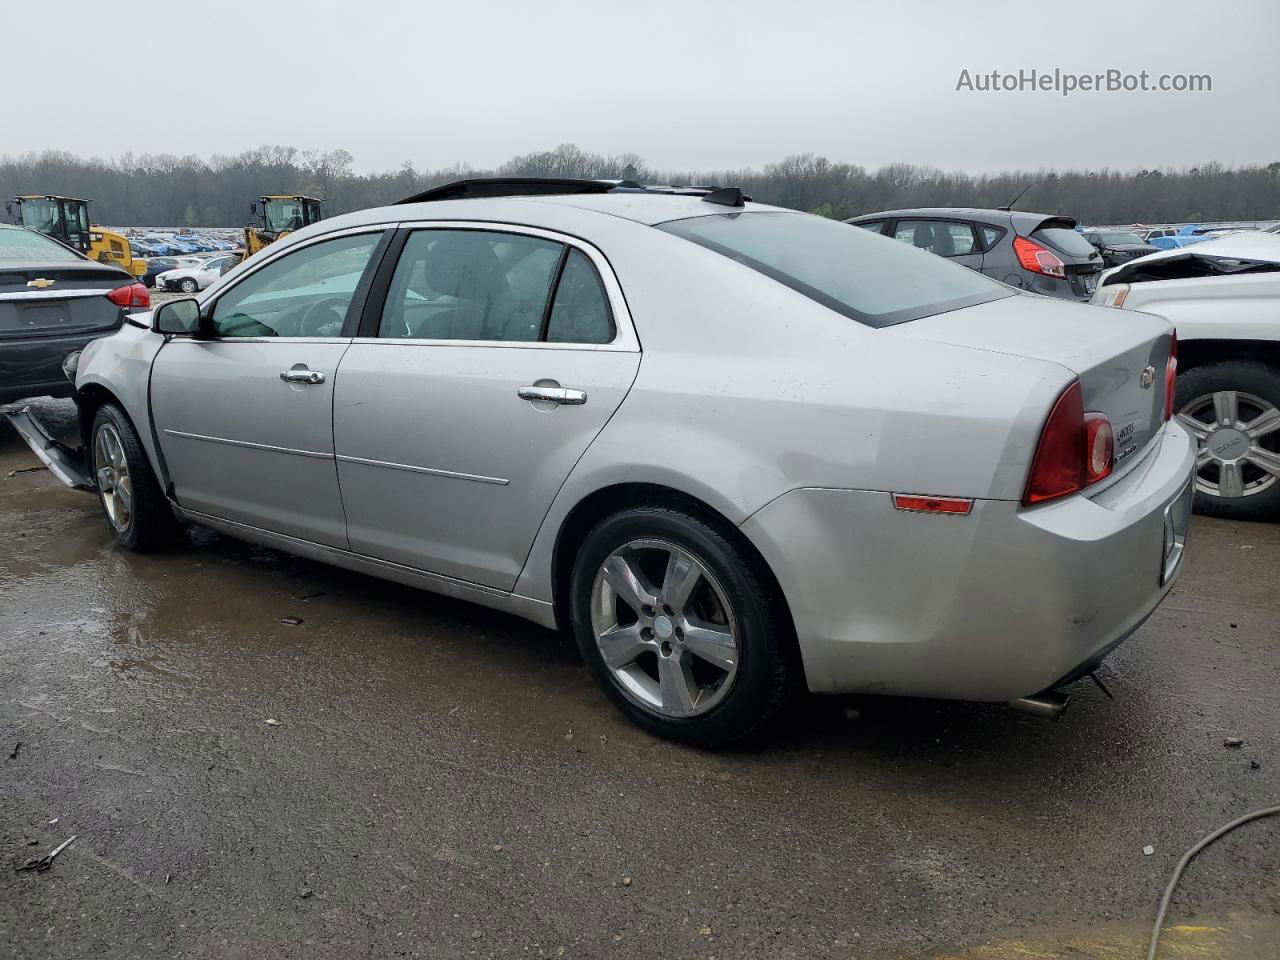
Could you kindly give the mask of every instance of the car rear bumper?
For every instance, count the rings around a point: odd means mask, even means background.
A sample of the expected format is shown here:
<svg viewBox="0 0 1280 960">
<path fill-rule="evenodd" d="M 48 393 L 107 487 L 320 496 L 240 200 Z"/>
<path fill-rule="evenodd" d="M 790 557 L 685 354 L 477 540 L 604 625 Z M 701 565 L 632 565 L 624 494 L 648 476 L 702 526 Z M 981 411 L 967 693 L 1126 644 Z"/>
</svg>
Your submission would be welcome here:
<svg viewBox="0 0 1280 960">
<path fill-rule="evenodd" d="M 109 335 L 120 327 L 116 326 L 79 334 L 0 340 L 0 404 L 35 396 L 51 396 L 64 397 L 73 395 L 75 389 L 62 370 L 62 363 L 68 354 L 81 349 L 93 340 Z"/>
<path fill-rule="evenodd" d="M 1079 675 L 1137 629 L 1168 593 L 1181 569 L 1180 544 L 1166 572 L 1166 524 L 1187 522 L 1177 508 L 1186 505 L 1194 461 L 1194 445 L 1182 427 L 1170 423 L 1144 459 L 1121 480 L 1094 497 L 1077 496 L 1029 509 L 1010 501 L 977 501 L 968 517 L 895 511 L 889 493 L 822 489 L 793 490 L 755 513 L 741 528 L 768 560 L 786 596 L 796 627 L 809 687 L 816 692 L 859 692 L 1000 702 L 1034 694 Z"/>
</svg>

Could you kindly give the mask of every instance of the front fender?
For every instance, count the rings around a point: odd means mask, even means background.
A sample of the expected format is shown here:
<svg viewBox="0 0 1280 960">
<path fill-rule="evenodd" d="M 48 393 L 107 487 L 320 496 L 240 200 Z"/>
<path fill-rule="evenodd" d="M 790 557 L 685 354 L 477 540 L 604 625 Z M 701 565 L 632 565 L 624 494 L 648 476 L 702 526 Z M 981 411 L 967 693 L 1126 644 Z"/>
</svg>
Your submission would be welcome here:
<svg viewBox="0 0 1280 960">
<path fill-rule="evenodd" d="M 104 393 L 120 405 L 134 426 L 163 490 L 168 488 L 168 480 L 161 455 L 156 443 L 150 412 L 149 386 L 152 363 L 165 341 L 163 336 L 127 321 L 114 335 L 93 341 L 81 354 L 75 382 L 82 419 L 102 404 L 96 400 Z M 87 431 L 89 423 L 82 423 L 83 429 Z"/>
</svg>

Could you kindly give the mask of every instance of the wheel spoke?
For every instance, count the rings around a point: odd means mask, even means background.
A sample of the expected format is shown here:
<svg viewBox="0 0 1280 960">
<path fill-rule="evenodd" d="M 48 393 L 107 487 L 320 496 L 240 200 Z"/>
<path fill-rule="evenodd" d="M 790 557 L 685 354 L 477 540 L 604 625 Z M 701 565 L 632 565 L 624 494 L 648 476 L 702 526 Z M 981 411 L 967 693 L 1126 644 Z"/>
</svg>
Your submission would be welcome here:
<svg viewBox="0 0 1280 960">
<path fill-rule="evenodd" d="M 599 636 L 597 641 L 602 657 L 607 665 L 613 669 L 620 669 L 634 663 L 640 654 L 651 648 L 641 637 L 641 626 L 639 622 L 625 627 L 617 627 Z"/>
<path fill-rule="evenodd" d="M 1198 470 L 1210 464 L 1217 462 L 1216 458 L 1208 448 L 1207 446 L 1201 446 L 1197 448 L 1196 459 L 1196 464 Z"/>
<path fill-rule="evenodd" d="M 1200 441 L 1206 440 L 1213 427 L 1185 413 L 1177 414 L 1177 419 L 1191 435 Z"/>
<path fill-rule="evenodd" d="M 1238 416 L 1238 400 L 1236 391 L 1218 391 L 1213 394 L 1214 409 L 1218 424 L 1222 426 L 1237 426 Z"/>
<path fill-rule="evenodd" d="M 1220 496 L 1234 498 L 1244 496 L 1243 478 L 1239 461 L 1225 461 L 1220 464 L 1219 489 Z"/>
<path fill-rule="evenodd" d="M 127 475 L 121 477 L 115 489 L 115 495 L 123 509 L 122 514 L 122 522 L 128 519 L 132 512 L 132 497 L 131 484 Z"/>
<path fill-rule="evenodd" d="M 1280 408 L 1272 407 L 1242 427 L 1250 438 L 1255 441 L 1280 429 Z"/>
<path fill-rule="evenodd" d="M 678 613 L 683 610 L 701 577 L 701 571 L 698 565 L 689 554 L 674 549 L 670 554 L 661 590 L 660 598 L 662 602 Z"/>
<path fill-rule="evenodd" d="M 1245 456 L 1245 460 L 1249 463 L 1274 477 L 1280 478 L 1280 455 L 1254 445 Z"/>
<path fill-rule="evenodd" d="M 684 630 L 683 644 L 689 652 L 723 670 L 728 671 L 733 669 L 737 660 L 737 647 L 733 636 L 727 628 L 716 625 L 690 623 Z"/>
<path fill-rule="evenodd" d="M 674 715 L 687 715 L 693 711 L 696 693 L 683 658 L 679 656 L 659 656 L 658 661 L 661 700 L 663 712 Z"/>
<path fill-rule="evenodd" d="M 655 592 L 645 582 L 644 576 L 637 566 L 622 556 L 615 554 L 606 561 L 603 569 L 604 577 L 619 598 L 631 608 L 635 613 L 640 614 L 643 606 L 654 606 L 656 602 Z"/>
</svg>

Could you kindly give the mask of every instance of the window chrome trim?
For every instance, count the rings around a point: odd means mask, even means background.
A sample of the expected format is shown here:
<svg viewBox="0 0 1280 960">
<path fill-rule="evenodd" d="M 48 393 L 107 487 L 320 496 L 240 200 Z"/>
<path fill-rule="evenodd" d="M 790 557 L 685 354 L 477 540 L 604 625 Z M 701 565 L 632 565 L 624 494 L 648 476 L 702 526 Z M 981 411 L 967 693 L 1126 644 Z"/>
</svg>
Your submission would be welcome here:
<svg viewBox="0 0 1280 960">
<path fill-rule="evenodd" d="M 165 428 L 163 433 L 179 437 L 245 448 L 288 454 L 310 458 L 331 460 L 335 459 L 334 454 L 330 453 L 306 450 L 205 435 Z"/>
<path fill-rule="evenodd" d="M 0 293 L 0 301 L 20 301 L 50 299 L 57 299 L 61 300 L 102 296 L 110 294 L 115 288 L 69 288 L 60 290 L 35 290 Z"/>
<path fill-rule="evenodd" d="M 447 470 L 358 457 L 347 455 L 337 455 L 336 459 L 341 462 L 346 462 L 409 472 L 504 486 L 511 482 L 507 479 Z"/>
<path fill-rule="evenodd" d="M 615 334 L 613 341 L 600 344 L 536 341 L 469 341 L 405 338 L 355 338 L 357 343 L 373 342 L 430 345 L 451 345 L 567 349 L 641 353 L 641 346 L 623 291 L 610 263 L 603 253 L 591 243 L 573 235 L 536 227 L 500 221 L 422 220 L 406 220 L 398 224 L 399 229 L 410 230 L 440 229 L 445 230 L 469 230 L 524 235 L 548 240 L 579 250 L 591 261 L 605 289 L 614 318 Z"/>
</svg>

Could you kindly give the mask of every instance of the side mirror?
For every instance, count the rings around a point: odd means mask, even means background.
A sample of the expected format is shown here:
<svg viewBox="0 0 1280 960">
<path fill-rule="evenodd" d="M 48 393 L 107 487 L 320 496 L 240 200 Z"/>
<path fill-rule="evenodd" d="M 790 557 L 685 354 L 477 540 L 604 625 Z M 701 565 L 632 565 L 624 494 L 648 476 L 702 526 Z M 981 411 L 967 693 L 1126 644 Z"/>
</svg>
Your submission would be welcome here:
<svg viewBox="0 0 1280 960">
<path fill-rule="evenodd" d="M 200 323 L 200 303 L 194 298 L 183 298 L 169 301 L 159 306 L 152 314 L 152 331 L 164 334 L 193 335 L 199 333 Z"/>
<path fill-rule="evenodd" d="M 250 202 L 250 210 L 251 216 L 257 217 L 258 213 L 258 209 L 259 205 L 257 201 Z"/>
</svg>

